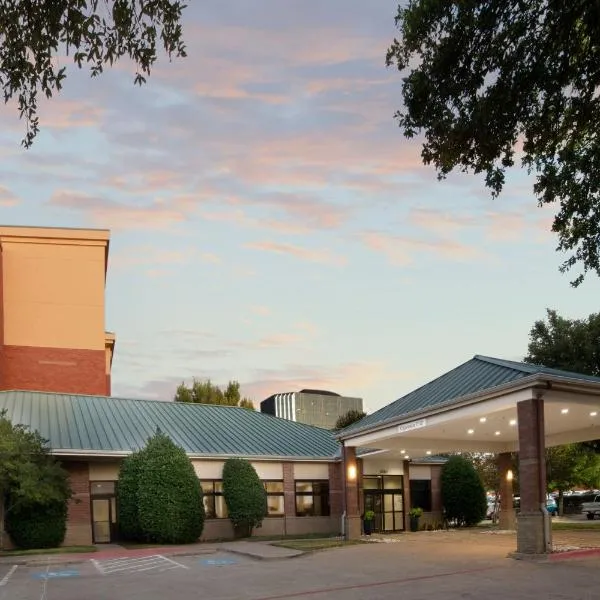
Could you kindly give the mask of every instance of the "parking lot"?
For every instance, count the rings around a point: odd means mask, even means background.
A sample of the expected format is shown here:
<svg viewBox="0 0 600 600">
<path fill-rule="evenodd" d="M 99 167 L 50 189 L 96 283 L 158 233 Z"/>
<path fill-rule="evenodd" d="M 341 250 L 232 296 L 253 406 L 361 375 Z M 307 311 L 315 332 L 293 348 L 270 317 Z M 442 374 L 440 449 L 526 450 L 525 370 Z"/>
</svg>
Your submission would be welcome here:
<svg viewBox="0 0 600 600">
<path fill-rule="evenodd" d="M 94 559 L 75 565 L 19 566 L 11 572 L 11 565 L 0 565 L 0 600 L 164 600 L 171 597 L 183 600 L 196 598 L 266 600 L 302 598 L 349 600 L 402 598 L 408 600 L 431 598 L 458 599 L 556 599 L 591 600 L 597 598 L 600 587 L 600 558 L 542 563 L 506 559 L 506 544 L 501 536 L 481 535 L 468 543 L 460 536 L 445 535 L 438 540 L 432 535 L 407 538 L 406 543 L 373 543 L 323 551 L 296 558 L 262 561 L 231 553 L 221 552 L 199 556 L 168 556 L 157 554 L 135 558 Z"/>
</svg>

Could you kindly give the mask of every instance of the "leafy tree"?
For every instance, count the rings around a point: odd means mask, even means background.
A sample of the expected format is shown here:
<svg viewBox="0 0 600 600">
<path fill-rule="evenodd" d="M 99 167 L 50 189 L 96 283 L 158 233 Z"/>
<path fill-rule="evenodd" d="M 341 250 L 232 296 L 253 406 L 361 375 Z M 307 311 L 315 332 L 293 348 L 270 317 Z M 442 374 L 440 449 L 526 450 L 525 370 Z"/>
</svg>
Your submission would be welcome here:
<svg viewBox="0 0 600 600">
<path fill-rule="evenodd" d="M 547 321 L 539 320 L 535 322 L 530 332 L 530 339 L 528 347 L 528 354 L 525 358 L 526 362 L 575 372 L 600 377 L 600 313 L 592 314 L 586 319 L 568 319 L 560 316 L 555 310 L 547 309 Z"/>
<path fill-rule="evenodd" d="M 191 386 L 187 386 L 183 381 L 178 387 L 174 396 L 174 401 L 181 402 L 237 406 L 254 410 L 254 404 L 249 398 L 240 396 L 240 383 L 234 380 L 229 381 L 224 391 L 218 386 L 212 383 L 210 379 L 202 380 L 198 380 L 194 378 Z"/>
<path fill-rule="evenodd" d="M 450 457 L 442 467 L 441 478 L 441 489 L 442 501 L 446 514 L 446 518 L 450 521 L 455 521 L 458 526 L 474 526 L 486 517 L 487 507 L 486 494 L 480 477 L 469 459 L 462 456 L 455 455 Z"/>
<path fill-rule="evenodd" d="M 598 486 L 600 482 L 600 455 L 580 444 L 569 444 L 546 449 L 546 462 L 548 491 L 558 490 L 558 514 L 563 515 L 563 504 L 564 492 L 581 485 L 591 488 Z"/>
<path fill-rule="evenodd" d="M 354 409 L 351 409 L 344 414 L 338 417 L 334 429 L 339 430 L 343 429 L 349 426 L 354 423 L 359 421 L 366 416 L 365 412 Z"/>
<path fill-rule="evenodd" d="M 1 411 L 0 416 L 0 549 L 4 545 L 4 524 L 7 514 L 17 511 L 23 519 L 28 514 L 28 510 L 34 506 L 40 514 L 47 510 L 52 513 L 58 505 L 66 506 L 71 494 L 67 472 L 54 459 L 49 453 L 46 442 L 39 433 L 21 425 L 14 425 L 6 417 L 6 411 Z M 10 521 L 12 526 L 16 525 L 16 517 Z"/>
<path fill-rule="evenodd" d="M 122 534 L 153 543 L 191 543 L 197 541 L 201 534 L 205 516 L 201 486 L 193 467 L 184 450 L 174 444 L 168 436 L 157 431 L 142 450 L 124 462 L 128 463 L 120 474 L 126 475 L 125 487 L 118 486 L 118 503 L 125 502 L 126 511 L 119 514 L 127 519 Z"/>
<path fill-rule="evenodd" d="M 266 491 L 255 470 L 251 463 L 244 459 L 238 458 L 230 458 L 225 463 L 223 469 L 223 492 L 227 507 L 229 516 L 237 536 L 242 537 L 251 535 L 253 528 L 260 526 L 267 512 L 267 502 Z"/>
<path fill-rule="evenodd" d="M 516 152 L 521 152 L 521 164 L 537 176 L 533 189 L 540 205 L 557 202 L 559 206 L 552 229 L 558 236 L 558 249 L 571 253 L 560 269 L 564 272 L 577 265 L 584 270 L 571 284 L 578 286 L 588 271 L 600 272 L 600 141 L 596 133 L 600 128 L 600 99 L 597 94 L 600 78 L 598 67 L 600 27 L 597 3 L 581 1 L 570 2 L 506 0 L 411 0 L 397 9 L 396 24 L 401 33 L 388 50 L 386 62 L 404 72 L 402 91 L 404 106 L 395 116 L 406 138 L 424 133 L 422 157 L 424 163 L 434 165 L 441 180 L 454 170 L 485 174 L 485 184 L 496 197 L 503 188 L 506 170 L 514 165 Z"/>
<path fill-rule="evenodd" d="M 61 66 L 61 55 L 71 55 L 74 63 L 80 68 L 87 64 L 92 76 L 99 76 L 107 65 L 111 66 L 124 56 L 130 58 L 136 67 L 135 83 L 140 85 L 145 82 L 157 58 L 157 51 L 161 45 L 170 58 L 186 56 L 180 21 L 185 4 L 174 0 L 115 0 L 109 3 L 96 0 L 54 0 L 50 2 L 24 2 L 17 0 L 0 0 L 0 80 L 6 103 L 16 96 L 20 116 L 26 120 L 27 129 L 23 144 L 29 148 L 39 129 L 37 113 L 38 95 L 50 97 L 61 89 L 66 76 L 66 66 Z"/>
</svg>

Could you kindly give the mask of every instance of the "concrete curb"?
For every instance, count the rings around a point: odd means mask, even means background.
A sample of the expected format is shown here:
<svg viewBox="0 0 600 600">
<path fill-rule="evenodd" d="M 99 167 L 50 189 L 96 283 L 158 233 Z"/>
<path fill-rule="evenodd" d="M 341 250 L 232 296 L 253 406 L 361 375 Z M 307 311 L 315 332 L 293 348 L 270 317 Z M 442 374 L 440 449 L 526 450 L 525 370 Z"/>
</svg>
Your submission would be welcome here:
<svg viewBox="0 0 600 600">
<path fill-rule="evenodd" d="M 256 553 L 249 552 L 242 550 L 227 548 L 223 548 L 222 551 L 236 555 L 248 557 L 256 560 L 265 561 L 269 561 L 286 560 L 290 559 L 297 558 L 306 554 L 308 552 L 300 551 L 294 551 L 290 550 L 290 552 L 294 552 L 294 554 L 288 554 L 277 556 L 267 556 Z"/>
<path fill-rule="evenodd" d="M 508 553 L 508 558 L 519 560 L 534 562 L 552 562 L 557 561 L 600 556 L 600 548 L 587 548 L 583 549 L 572 550 L 561 552 L 555 552 L 548 554 L 525 554 L 517 552 Z"/>
</svg>

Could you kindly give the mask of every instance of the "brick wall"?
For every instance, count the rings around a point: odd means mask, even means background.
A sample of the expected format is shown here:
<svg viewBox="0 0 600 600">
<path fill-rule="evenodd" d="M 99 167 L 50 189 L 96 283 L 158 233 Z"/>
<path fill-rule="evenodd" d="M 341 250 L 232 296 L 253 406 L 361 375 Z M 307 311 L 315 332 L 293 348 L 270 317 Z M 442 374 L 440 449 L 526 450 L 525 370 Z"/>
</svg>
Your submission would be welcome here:
<svg viewBox="0 0 600 600">
<path fill-rule="evenodd" d="M 106 392 L 105 392 L 107 396 L 110 396 L 112 392 L 111 391 L 111 375 L 109 374 L 107 375 L 106 376 Z"/>
<path fill-rule="evenodd" d="M 92 544 L 91 508 L 90 499 L 89 474 L 89 468 L 87 463 L 79 462 L 69 462 L 62 465 L 69 472 L 70 480 L 73 496 L 70 501 L 68 509 L 67 532 L 64 544 L 66 546 L 83 545 L 88 545 Z"/>
<path fill-rule="evenodd" d="M 12 346 L 1 346 L 0 351 L 0 389 L 8 390 L 13 389 L 97 395 L 107 395 L 106 359 L 104 350 L 91 350 Z"/>
<path fill-rule="evenodd" d="M 284 491 L 284 509 L 286 517 L 296 517 L 295 485 L 294 474 L 294 463 L 282 463 Z"/>
<path fill-rule="evenodd" d="M 345 447 L 344 452 L 345 458 L 344 463 L 344 467 L 346 470 L 346 508 L 348 517 L 359 515 L 358 478 L 359 480 L 358 469 L 355 448 L 351 447 Z M 353 466 L 356 470 L 357 476 L 353 481 L 347 477 L 348 469 Z"/>
</svg>

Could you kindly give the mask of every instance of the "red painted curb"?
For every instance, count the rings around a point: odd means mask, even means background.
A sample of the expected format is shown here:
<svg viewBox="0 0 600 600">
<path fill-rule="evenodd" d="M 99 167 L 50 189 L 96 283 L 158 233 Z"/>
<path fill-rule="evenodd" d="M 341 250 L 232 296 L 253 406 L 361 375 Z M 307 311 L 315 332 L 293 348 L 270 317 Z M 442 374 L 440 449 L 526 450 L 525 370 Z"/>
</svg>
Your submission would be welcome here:
<svg viewBox="0 0 600 600">
<path fill-rule="evenodd" d="M 582 549 L 562 552 L 553 553 L 549 555 L 550 560 L 564 560 L 572 558 L 580 558 L 587 557 L 600 556 L 600 548 L 590 548 L 586 549 Z"/>
</svg>

